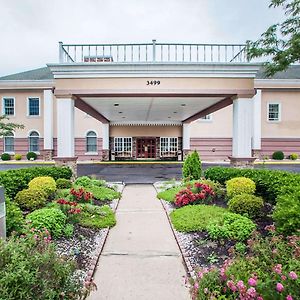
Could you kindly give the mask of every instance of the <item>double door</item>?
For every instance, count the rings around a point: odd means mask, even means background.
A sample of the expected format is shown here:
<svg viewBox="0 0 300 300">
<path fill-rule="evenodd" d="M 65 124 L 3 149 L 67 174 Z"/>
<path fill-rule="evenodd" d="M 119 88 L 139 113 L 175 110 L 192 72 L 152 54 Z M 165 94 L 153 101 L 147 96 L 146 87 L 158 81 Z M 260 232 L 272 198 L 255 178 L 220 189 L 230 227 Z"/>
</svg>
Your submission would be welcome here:
<svg viewBox="0 0 300 300">
<path fill-rule="evenodd" d="M 142 158 L 147 159 L 152 158 L 156 158 L 156 138 L 137 138 L 136 145 L 137 143 L 136 149 L 137 147 L 137 158 Z"/>
</svg>

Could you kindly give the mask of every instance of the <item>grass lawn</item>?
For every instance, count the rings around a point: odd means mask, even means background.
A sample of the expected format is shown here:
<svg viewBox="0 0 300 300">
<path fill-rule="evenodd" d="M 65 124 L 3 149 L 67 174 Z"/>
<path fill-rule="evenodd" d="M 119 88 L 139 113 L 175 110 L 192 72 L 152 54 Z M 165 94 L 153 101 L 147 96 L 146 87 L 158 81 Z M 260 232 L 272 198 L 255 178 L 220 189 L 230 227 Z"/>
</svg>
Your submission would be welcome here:
<svg viewBox="0 0 300 300">
<path fill-rule="evenodd" d="M 82 210 L 78 217 L 79 223 L 81 226 L 90 228 L 99 229 L 109 227 L 113 227 L 116 223 L 115 215 L 110 207 L 106 205 L 101 207 L 89 204 L 83 204 L 79 206 Z"/>
<path fill-rule="evenodd" d="M 185 188 L 182 186 L 178 186 L 176 187 L 175 187 L 162 191 L 157 194 L 157 198 L 160 199 L 162 199 L 169 202 L 173 202 L 175 201 L 175 197 L 177 193 L 183 189 Z"/>
<path fill-rule="evenodd" d="M 170 215 L 171 220 L 176 230 L 182 232 L 186 232 L 201 231 L 206 230 L 208 226 L 211 222 L 215 222 L 219 223 L 223 220 L 224 214 L 228 211 L 225 209 L 217 206 L 201 205 L 189 205 L 178 209 L 174 210 Z"/>
</svg>

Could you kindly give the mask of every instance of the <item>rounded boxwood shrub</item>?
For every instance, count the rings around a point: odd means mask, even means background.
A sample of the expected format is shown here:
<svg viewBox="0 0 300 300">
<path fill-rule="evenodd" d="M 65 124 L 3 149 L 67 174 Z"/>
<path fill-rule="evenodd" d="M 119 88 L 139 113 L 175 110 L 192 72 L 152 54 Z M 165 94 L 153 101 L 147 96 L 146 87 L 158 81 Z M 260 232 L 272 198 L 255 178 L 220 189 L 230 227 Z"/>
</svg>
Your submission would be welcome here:
<svg viewBox="0 0 300 300">
<path fill-rule="evenodd" d="M 22 155 L 20 154 L 15 154 L 14 157 L 15 160 L 21 160 L 22 159 Z"/>
<path fill-rule="evenodd" d="M 248 178 L 244 177 L 238 177 L 231 179 L 226 182 L 226 190 L 228 198 L 232 198 L 237 195 L 244 194 L 254 194 L 256 189 L 256 186 L 254 181 Z"/>
<path fill-rule="evenodd" d="M 1 159 L 4 161 L 7 161 L 11 159 L 11 158 L 10 154 L 6 153 L 4 153 L 1 155 Z"/>
<path fill-rule="evenodd" d="M 5 201 L 6 203 L 6 228 L 7 236 L 8 236 L 14 231 L 20 233 L 21 233 L 22 230 L 25 223 L 22 212 L 18 205 L 12 202 L 11 202 L 7 197 Z"/>
<path fill-rule="evenodd" d="M 59 209 L 55 208 L 44 208 L 36 210 L 28 215 L 27 215 L 26 219 L 30 221 L 31 223 L 31 227 L 40 230 L 44 230 L 45 227 L 50 233 L 53 238 L 57 238 L 64 234 L 65 227 L 67 218 L 65 214 Z"/>
<path fill-rule="evenodd" d="M 283 160 L 284 158 L 284 153 L 281 151 L 276 151 L 272 154 L 272 158 L 275 160 Z"/>
<path fill-rule="evenodd" d="M 67 189 L 72 187 L 72 184 L 70 180 L 64 178 L 60 178 L 56 180 L 56 185 L 57 189 Z"/>
<path fill-rule="evenodd" d="M 21 209 L 26 210 L 32 211 L 41 207 L 45 206 L 46 202 L 47 195 L 46 192 L 40 189 L 26 189 L 19 192 L 18 192 L 15 198 L 15 202 L 18 204 Z"/>
<path fill-rule="evenodd" d="M 259 216 L 263 207 L 263 198 L 248 194 L 239 194 L 241 195 L 237 195 L 231 199 L 228 203 L 228 207 L 231 212 L 236 213 L 243 215 L 245 214 L 249 217 L 251 218 L 255 218 Z"/>
<path fill-rule="evenodd" d="M 48 176 L 41 176 L 33 179 L 28 183 L 29 188 L 32 189 L 38 189 L 42 190 L 49 196 L 55 192 L 56 190 L 56 183 L 54 179 L 52 177 Z"/>
<path fill-rule="evenodd" d="M 30 160 L 36 160 L 37 158 L 37 154 L 34 152 L 28 152 L 26 155 L 27 159 Z"/>
<path fill-rule="evenodd" d="M 291 160 L 297 160 L 298 158 L 298 154 L 296 153 L 291 153 L 289 157 Z"/>
<path fill-rule="evenodd" d="M 182 170 L 184 180 L 185 179 L 192 180 L 196 180 L 200 179 L 202 174 L 202 170 L 201 161 L 199 155 L 197 151 L 193 151 L 192 153 L 187 156 L 184 162 Z"/>
</svg>

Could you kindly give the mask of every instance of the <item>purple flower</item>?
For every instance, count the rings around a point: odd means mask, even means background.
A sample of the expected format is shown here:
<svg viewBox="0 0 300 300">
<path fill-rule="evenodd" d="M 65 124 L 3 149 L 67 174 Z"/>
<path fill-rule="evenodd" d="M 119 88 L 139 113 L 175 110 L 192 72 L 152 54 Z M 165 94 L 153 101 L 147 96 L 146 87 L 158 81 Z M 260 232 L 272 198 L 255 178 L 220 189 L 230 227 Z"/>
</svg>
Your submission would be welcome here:
<svg viewBox="0 0 300 300">
<path fill-rule="evenodd" d="M 282 265 L 281 264 L 277 264 L 273 269 L 274 272 L 280 275 L 281 275 L 282 271 Z"/>
<path fill-rule="evenodd" d="M 227 284 L 228 288 L 234 292 L 238 291 L 237 290 L 237 288 L 232 280 L 228 281 Z"/>
<path fill-rule="evenodd" d="M 257 285 L 257 280 L 256 279 L 251 277 L 248 281 L 248 284 L 253 287 Z"/>
<path fill-rule="evenodd" d="M 249 288 L 247 291 L 247 295 L 253 298 L 257 297 L 256 296 L 256 289 L 253 287 Z"/>
<path fill-rule="evenodd" d="M 289 294 L 286 298 L 286 300 L 293 300 L 292 296 L 290 295 Z"/>
<path fill-rule="evenodd" d="M 298 277 L 296 273 L 292 271 L 289 273 L 289 277 L 293 280 L 296 280 Z"/>
<path fill-rule="evenodd" d="M 281 283 L 277 283 L 276 288 L 276 289 L 280 294 L 284 289 L 284 287 Z"/>
</svg>

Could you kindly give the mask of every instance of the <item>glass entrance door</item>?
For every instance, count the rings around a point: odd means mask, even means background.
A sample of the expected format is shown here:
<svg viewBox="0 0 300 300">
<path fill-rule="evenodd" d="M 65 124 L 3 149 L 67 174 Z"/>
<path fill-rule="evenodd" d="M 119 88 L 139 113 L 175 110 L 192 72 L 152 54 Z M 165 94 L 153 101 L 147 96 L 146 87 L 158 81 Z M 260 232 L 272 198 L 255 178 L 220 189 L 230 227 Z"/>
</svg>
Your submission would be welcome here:
<svg viewBox="0 0 300 300">
<path fill-rule="evenodd" d="M 137 158 L 146 158 L 144 159 L 152 158 L 156 158 L 156 139 L 154 138 L 137 138 L 137 142 L 136 140 L 137 146 Z"/>
</svg>

